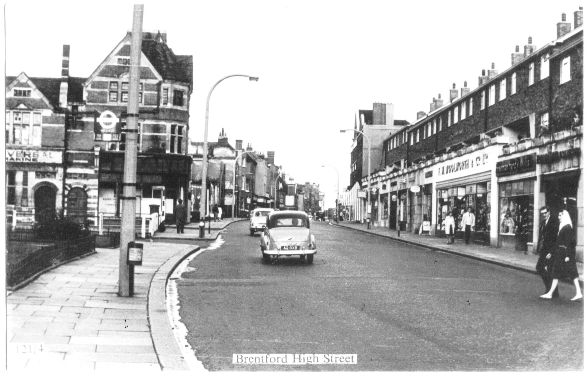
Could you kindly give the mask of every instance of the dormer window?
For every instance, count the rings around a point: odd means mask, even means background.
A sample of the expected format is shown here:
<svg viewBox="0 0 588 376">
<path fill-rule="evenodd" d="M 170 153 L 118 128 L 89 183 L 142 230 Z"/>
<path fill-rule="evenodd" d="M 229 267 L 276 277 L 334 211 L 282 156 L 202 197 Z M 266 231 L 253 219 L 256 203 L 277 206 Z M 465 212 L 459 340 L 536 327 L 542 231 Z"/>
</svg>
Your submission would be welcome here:
<svg viewBox="0 0 588 376">
<path fill-rule="evenodd" d="M 176 106 L 184 106 L 184 91 L 180 90 L 174 90 L 173 101 L 173 105 Z"/>
<path fill-rule="evenodd" d="M 123 58 L 119 57 L 117 61 L 118 63 L 118 65 L 123 65 L 127 66 L 130 65 L 130 58 Z"/>
<path fill-rule="evenodd" d="M 14 94 L 12 94 L 16 97 L 30 97 L 31 95 L 31 90 L 29 89 L 14 89 Z"/>
</svg>

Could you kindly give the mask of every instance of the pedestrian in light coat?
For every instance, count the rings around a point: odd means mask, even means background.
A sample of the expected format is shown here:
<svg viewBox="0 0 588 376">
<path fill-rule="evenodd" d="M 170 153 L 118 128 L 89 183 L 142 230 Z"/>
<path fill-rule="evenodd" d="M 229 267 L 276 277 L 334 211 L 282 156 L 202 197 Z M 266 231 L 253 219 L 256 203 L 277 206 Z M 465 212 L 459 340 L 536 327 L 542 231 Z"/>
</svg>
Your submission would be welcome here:
<svg viewBox="0 0 588 376">
<path fill-rule="evenodd" d="M 536 271 L 541 277 L 545 286 L 545 293 L 549 292 L 552 282 L 552 277 L 551 275 L 554 258 L 553 257 L 555 251 L 557 238 L 559 227 L 557 218 L 553 215 L 552 215 L 549 207 L 543 207 L 539 210 L 542 216 L 540 226 L 538 246 L 539 256 L 536 266 Z M 556 288 L 553 293 L 553 297 L 558 297 L 559 295 L 558 289 Z"/>
<path fill-rule="evenodd" d="M 451 244 L 454 243 L 455 229 L 455 221 L 451 211 L 447 211 L 446 217 L 444 221 L 446 237 L 448 238 L 447 244 Z"/>
<path fill-rule="evenodd" d="M 471 232 L 474 227 L 475 223 L 475 216 L 472 211 L 472 207 L 468 207 L 467 212 L 463 215 L 462 220 L 462 227 L 464 228 L 464 232 L 465 244 L 469 244 L 471 235 Z"/>
<path fill-rule="evenodd" d="M 552 275 L 553 279 L 551 289 L 540 297 L 544 299 L 551 299 L 558 284 L 559 279 L 572 279 L 576 289 L 576 295 L 570 300 L 575 301 L 582 299 L 583 297 L 579 283 L 579 277 L 575 257 L 575 236 L 571 219 L 567 210 L 562 210 L 558 216 L 560 221 L 553 261 Z"/>
</svg>

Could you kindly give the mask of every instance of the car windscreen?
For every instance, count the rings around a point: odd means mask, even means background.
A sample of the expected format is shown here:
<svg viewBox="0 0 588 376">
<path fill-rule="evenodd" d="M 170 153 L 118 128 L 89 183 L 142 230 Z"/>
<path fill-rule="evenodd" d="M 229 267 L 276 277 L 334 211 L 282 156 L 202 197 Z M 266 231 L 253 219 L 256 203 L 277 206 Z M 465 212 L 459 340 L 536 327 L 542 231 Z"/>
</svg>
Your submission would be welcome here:
<svg viewBox="0 0 588 376">
<path fill-rule="evenodd" d="M 270 215 L 268 214 L 272 211 L 257 211 L 255 214 L 256 217 L 260 217 L 261 216 L 266 217 L 264 216 Z"/>
<path fill-rule="evenodd" d="M 268 228 L 285 227 L 304 227 L 309 228 L 309 224 L 307 216 L 278 215 L 272 215 L 268 220 Z"/>
</svg>

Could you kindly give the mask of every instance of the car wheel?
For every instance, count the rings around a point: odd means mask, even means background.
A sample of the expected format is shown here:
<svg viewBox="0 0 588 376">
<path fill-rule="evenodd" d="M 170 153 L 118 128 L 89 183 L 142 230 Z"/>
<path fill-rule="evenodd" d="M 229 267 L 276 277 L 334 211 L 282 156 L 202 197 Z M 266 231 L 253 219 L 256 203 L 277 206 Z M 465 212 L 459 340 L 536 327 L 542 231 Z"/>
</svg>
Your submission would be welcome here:
<svg viewBox="0 0 588 376">
<path fill-rule="evenodd" d="M 312 264 L 313 262 L 314 256 L 313 254 L 309 254 L 306 256 L 308 264 Z"/>
<path fill-rule="evenodd" d="M 271 258 L 270 256 L 264 253 L 262 253 L 263 261 L 266 264 L 270 262 Z"/>
<path fill-rule="evenodd" d="M 300 255 L 300 259 L 302 262 L 305 258 L 305 255 Z"/>
<path fill-rule="evenodd" d="M 254 230 L 250 230 L 250 236 L 253 236 L 255 232 Z"/>
</svg>

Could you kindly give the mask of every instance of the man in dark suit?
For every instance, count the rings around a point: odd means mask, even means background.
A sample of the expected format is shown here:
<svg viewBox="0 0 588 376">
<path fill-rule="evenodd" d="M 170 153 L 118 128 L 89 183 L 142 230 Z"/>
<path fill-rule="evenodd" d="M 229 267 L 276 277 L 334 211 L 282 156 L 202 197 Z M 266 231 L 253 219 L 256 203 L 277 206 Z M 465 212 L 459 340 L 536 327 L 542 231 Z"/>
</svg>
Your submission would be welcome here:
<svg viewBox="0 0 588 376">
<path fill-rule="evenodd" d="M 555 251 L 557 238 L 559 227 L 557 216 L 551 215 L 550 207 L 543 207 L 540 209 L 541 217 L 538 246 L 539 250 L 539 258 L 536 266 L 536 270 L 541 277 L 545 286 L 545 292 L 549 291 L 552 281 L 551 271 L 553 263 L 553 252 Z M 552 295 L 555 297 L 559 295 L 557 288 Z"/>
<path fill-rule="evenodd" d="M 176 226 L 177 232 L 178 234 L 183 233 L 184 233 L 184 227 L 186 220 L 187 214 L 186 209 L 181 199 L 178 199 L 178 203 L 175 208 Z"/>
</svg>

